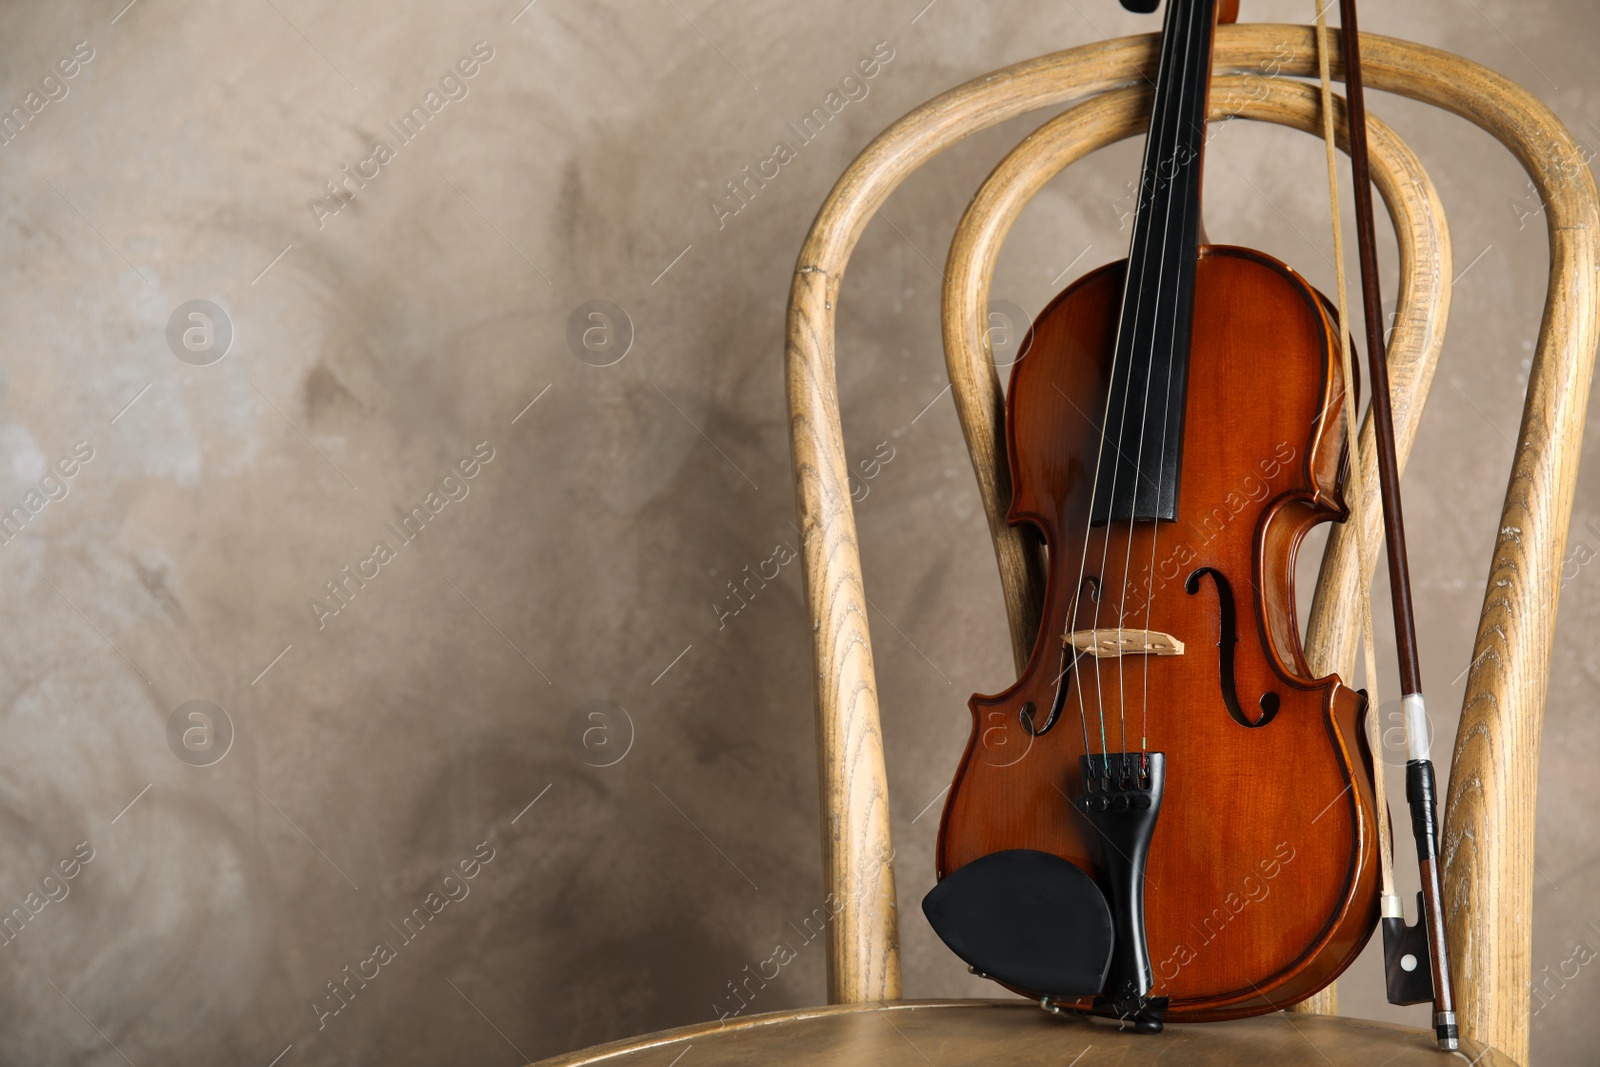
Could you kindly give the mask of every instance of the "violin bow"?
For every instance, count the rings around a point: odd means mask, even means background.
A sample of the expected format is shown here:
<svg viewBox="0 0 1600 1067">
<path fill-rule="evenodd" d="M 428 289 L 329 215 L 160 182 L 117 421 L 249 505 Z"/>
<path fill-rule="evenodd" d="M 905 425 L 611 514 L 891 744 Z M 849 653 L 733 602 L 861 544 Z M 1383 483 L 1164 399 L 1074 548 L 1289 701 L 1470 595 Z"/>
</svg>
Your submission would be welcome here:
<svg viewBox="0 0 1600 1067">
<path fill-rule="evenodd" d="M 1423 699 L 1401 502 L 1376 245 L 1359 40 L 1355 0 L 1339 0 L 1357 239 L 1371 390 L 1370 410 L 1374 431 L 1407 744 L 1406 790 L 1421 877 L 1418 923 L 1408 927 L 1395 897 L 1385 897 L 1382 922 L 1388 1000 L 1395 1004 L 1434 1003 L 1434 1031 L 1441 1049 L 1451 1052 L 1459 1047 L 1459 1031 L 1453 1002 L 1437 841 L 1438 825 L 1436 780 L 1430 753 L 1431 738 Z M 1319 45 L 1325 45 L 1324 0 L 1318 0 Z M 1429 956 L 1428 970 L 1418 968 L 1420 954 Z M 1352 467 L 1359 465 L 1359 455 L 1351 456 Z"/>
</svg>

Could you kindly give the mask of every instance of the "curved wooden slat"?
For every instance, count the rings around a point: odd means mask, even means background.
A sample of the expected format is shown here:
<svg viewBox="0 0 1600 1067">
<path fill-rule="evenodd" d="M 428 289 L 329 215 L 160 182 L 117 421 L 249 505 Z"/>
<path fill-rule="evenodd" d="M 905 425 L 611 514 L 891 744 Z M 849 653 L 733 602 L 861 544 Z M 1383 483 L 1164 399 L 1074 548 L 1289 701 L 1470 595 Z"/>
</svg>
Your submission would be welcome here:
<svg viewBox="0 0 1600 1067">
<path fill-rule="evenodd" d="M 1545 105 L 1512 81 L 1447 54 L 1413 46 L 1407 56 L 1385 47 L 1384 66 L 1408 65 L 1406 92 L 1466 117 L 1499 139 L 1520 161 L 1544 204 L 1551 252 L 1548 290 L 1471 661 L 1446 794 L 1443 836 L 1446 912 L 1462 1032 L 1487 1041 L 1525 1064 L 1529 1051 L 1535 816 L 1540 745 L 1558 599 L 1600 323 L 1595 280 L 1600 266 L 1600 212 L 1593 177 L 1571 136 Z"/>
</svg>

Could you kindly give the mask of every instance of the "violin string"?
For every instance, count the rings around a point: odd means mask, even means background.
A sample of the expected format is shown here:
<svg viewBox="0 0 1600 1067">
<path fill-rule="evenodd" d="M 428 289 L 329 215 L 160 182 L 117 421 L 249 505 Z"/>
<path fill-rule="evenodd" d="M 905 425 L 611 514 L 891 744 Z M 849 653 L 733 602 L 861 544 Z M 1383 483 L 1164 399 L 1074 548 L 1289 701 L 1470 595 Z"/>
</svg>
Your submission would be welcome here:
<svg viewBox="0 0 1600 1067">
<path fill-rule="evenodd" d="M 1137 317 L 1142 306 L 1143 286 L 1139 283 L 1153 237 L 1152 229 L 1143 218 L 1147 204 L 1146 178 L 1151 183 L 1147 195 L 1152 196 L 1159 177 L 1160 146 L 1163 142 L 1163 122 L 1171 106 L 1170 93 L 1164 98 L 1159 97 L 1154 103 L 1167 106 L 1158 109 L 1153 106 L 1150 126 L 1146 151 L 1146 170 L 1141 175 L 1141 194 L 1136 216 L 1135 247 L 1130 252 L 1108 380 L 1106 405 L 1101 427 L 1099 444 L 1074 607 L 1069 627 L 1076 623 L 1090 541 L 1093 536 L 1093 520 L 1099 489 L 1099 474 L 1110 429 L 1110 415 L 1124 330 L 1132 326 L 1131 343 L 1138 342 Z M 1172 0 L 1163 34 L 1156 85 L 1169 84 L 1171 64 L 1176 50 L 1177 7 L 1183 0 Z M 1097 602 L 1091 640 L 1096 647 L 1099 643 L 1099 606 L 1104 603 L 1106 569 L 1109 553 L 1111 523 L 1108 509 L 1108 520 L 1102 542 Z M 1095 673 L 1099 724 L 1103 757 L 1109 753 L 1105 727 L 1104 686 L 1096 655 Z M 1113 509 L 1123 456 L 1119 441 L 1112 444 L 1111 478 L 1109 495 Z M 1127 415 L 1128 390 L 1124 390 L 1122 411 L 1119 415 L 1119 430 Z M 1134 356 L 1131 351 L 1127 362 L 1130 386 Z M 1118 660 L 1120 682 L 1120 654 Z M 1155 166 L 1148 165 L 1153 158 Z"/>
<path fill-rule="evenodd" d="M 1100 474 L 1107 442 L 1112 401 L 1123 332 L 1129 321 L 1129 292 L 1133 292 L 1135 315 L 1142 292 L 1135 286 L 1133 268 L 1145 258 L 1150 238 L 1149 227 L 1141 225 L 1145 199 L 1141 174 L 1141 193 L 1135 216 L 1135 247 L 1131 249 L 1107 382 L 1106 399 L 1103 412 L 1078 576 L 1074 589 L 1072 608 L 1067 621 L 1064 640 L 1069 640 L 1076 626 L 1081 606 L 1082 590 L 1085 582 L 1095 506 L 1100 490 Z M 1102 756 L 1109 754 L 1105 726 L 1104 696 L 1097 656 L 1091 651 L 1089 659 L 1093 661 Z M 1168 75 L 1172 51 L 1170 35 L 1164 32 L 1156 82 L 1159 87 Z M 1098 614 L 1104 591 L 1103 583 L 1097 583 L 1094 625 L 1091 629 L 1091 641 L 1098 646 Z M 1081 717 L 1087 734 L 1087 711 L 1083 694 L 1083 680 L 1080 673 L 1076 686 Z M 1116 475 L 1120 462 L 1120 446 L 1112 444 L 1117 453 L 1112 462 L 1112 493 L 1114 497 Z M 1153 110 L 1149 138 L 1157 138 L 1157 117 Z M 1104 578 L 1104 553 L 1100 573 Z"/>
<path fill-rule="evenodd" d="M 1179 226 L 1181 231 L 1188 214 L 1187 196 L 1179 196 L 1180 166 L 1178 156 L 1184 130 L 1184 117 L 1192 103 L 1191 66 L 1203 57 L 1196 56 L 1195 35 L 1201 25 L 1200 14 L 1210 5 L 1202 0 L 1198 0 L 1187 8 L 1187 24 L 1184 28 L 1183 69 L 1173 110 L 1177 113 L 1170 121 L 1172 128 L 1172 174 L 1163 227 L 1162 255 L 1158 263 L 1155 288 L 1156 312 L 1152 322 L 1145 393 L 1140 426 L 1139 446 L 1135 462 L 1135 479 L 1142 475 L 1142 458 L 1146 436 L 1157 347 L 1155 328 L 1159 320 L 1174 211 L 1180 209 Z M 1170 310 L 1172 325 L 1167 344 L 1167 391 L 1164 406 L 1170 408 L 1171 372 L 1178 339 L 1179 308 L 1175 304 Z M 1167 411 L 1163 411 L 1162 450 L 1157 456 L 1156 502 L 1159 506 L 1164 480 Z M 1124 656 L 1117 656 L 1122 717 L 1123 751 L 1128 751 L 1126 743 L 1126 706 Z M 1134 539 L 1130 523 L 1124 562 L 1122 606 L 1126 607 Z M 1143 714 L 1146 733 L 1148 718 L 1148 652 L 1143 657 Z M 1122 651 L 1126 611 L 1118 615 L 1118 649 Z M 1160 519 L 1152 520 L 1152 563 Z M 1147 736 L 1141 736 L 1140 751 L 1147 749 Z M 1149 622 L 1149 597 L 1147 592 L 1146 607 L 1146 630 Z M 1195 161 L 1189 160 L 1181 164 L 1185 169 Z"/>
</svg>

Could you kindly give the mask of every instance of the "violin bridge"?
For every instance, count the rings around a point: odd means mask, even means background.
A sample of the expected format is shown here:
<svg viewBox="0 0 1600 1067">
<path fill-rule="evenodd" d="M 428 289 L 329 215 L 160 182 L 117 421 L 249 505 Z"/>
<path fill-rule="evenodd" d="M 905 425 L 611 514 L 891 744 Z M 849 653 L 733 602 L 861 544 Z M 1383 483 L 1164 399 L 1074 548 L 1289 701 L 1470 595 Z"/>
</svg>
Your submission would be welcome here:
<svg viewBox="0 0 1600 1067">
<path fill-rule="evenodd" d="M 1063 643 L 1097 658 L 1114 658 L 1126 655 L 1147 654 L 1157 656 L 1175 656 L 1184 654 L 1184 643 L 1169 633 L 1142 629 L 1099 629 L 1074 631 L 1065 635 Z"/>
</svg>

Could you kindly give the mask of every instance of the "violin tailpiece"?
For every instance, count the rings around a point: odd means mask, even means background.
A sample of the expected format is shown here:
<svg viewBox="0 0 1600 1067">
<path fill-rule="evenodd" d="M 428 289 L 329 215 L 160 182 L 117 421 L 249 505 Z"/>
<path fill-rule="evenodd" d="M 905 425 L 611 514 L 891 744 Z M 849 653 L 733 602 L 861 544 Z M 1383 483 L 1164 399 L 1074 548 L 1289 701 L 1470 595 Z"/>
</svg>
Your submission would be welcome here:
<svg viewBox="0 0 1600 1067">
<path fill-rule="evenodd" d="M 1103 994 L 1095 1000 L 1096 1009 L 1132 1021 L 1141 1032 L 1157 1032 L 1162 1028 L 1161 1015 L 1165 1006 L 1148 995 L 1154 985 L 1145 930 L 1145 877 L 1150 844 L 1161 805 L 1165 774 L 1164 754 L 1159 752 L 1089 754 L 1080 758 L 1084 791 L 1076 806 L 1095 829 L 1102 845 L 1097 865 L 1110 907 L 1114 934 L 1111 962 Z"/>
</svg>

